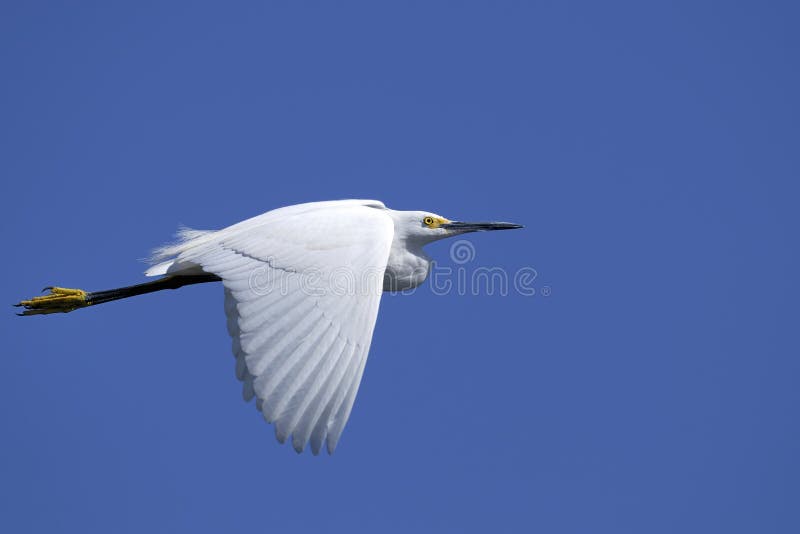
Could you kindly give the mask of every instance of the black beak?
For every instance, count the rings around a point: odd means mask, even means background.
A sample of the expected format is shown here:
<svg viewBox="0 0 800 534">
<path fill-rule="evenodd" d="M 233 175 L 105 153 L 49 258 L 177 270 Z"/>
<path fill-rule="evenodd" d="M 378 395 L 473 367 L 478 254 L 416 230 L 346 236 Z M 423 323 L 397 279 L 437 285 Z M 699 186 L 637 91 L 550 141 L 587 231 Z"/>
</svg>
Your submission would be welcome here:
<svg viewBox="0 0 800 534">
<path fill-rule="evenodd" d="M 524 227 L 522 225 L 505 222 L 468 222 L 452 221 L 448 223 L 441 224 L 440 227 L 451 230 L 462 232 L 487 231 L 517 229 Z"/>
</svg>

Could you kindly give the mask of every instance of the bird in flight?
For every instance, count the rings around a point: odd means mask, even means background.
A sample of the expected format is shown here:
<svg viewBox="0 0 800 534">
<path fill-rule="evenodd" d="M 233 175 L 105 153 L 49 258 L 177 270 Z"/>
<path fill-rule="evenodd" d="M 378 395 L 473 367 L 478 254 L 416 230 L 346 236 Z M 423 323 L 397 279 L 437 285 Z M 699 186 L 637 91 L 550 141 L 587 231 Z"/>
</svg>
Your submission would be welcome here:
<svg viewBox="0 0 800 534">
<path fill-rule="evenodd" d="M 522 226 L 504 222 L 457 222 L 425 211 L 395 211 L 376 200 L 341 200 L 300 204 L 279 208 L 218 231 L 181 230 L 178 242 L 155 250 L 146 276 L 161 277 L 151 282 L 102 291 L 47 287 L 50 293 L 17 303 L 24 316 L 71 311 L 133 296 L 200 283 L 223 282 L 227 325 L 236 359 L 236 376 L 243 384 L 243 397 L 247 402 L 255 398 L 256 407 L 274 427 L 278 441 L 284 443 L 290 436 L 295 450 L 300 454 L 310 442 L 313 455 L 318 455 L 324 443 L 332 455 L 349 416 L 360 383 L 371 342 L 382 292 L 407 290 L 418 286 L 427 278 L 432 262 L 422 248 L 433 241 L 470 232 L 515 229 Z"/>
</svg>

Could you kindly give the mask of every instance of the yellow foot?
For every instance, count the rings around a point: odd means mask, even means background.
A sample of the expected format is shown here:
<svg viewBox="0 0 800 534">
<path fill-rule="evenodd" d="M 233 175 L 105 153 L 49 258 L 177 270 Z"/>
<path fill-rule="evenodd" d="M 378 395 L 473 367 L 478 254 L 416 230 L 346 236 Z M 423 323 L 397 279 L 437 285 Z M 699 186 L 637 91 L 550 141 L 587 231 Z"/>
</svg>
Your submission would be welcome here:
<svg viewBox="0 0 800 534">
<path fill-rule="evenodd" d="M 58 312 L 65 313 L 89 305 L 88 296 L 88 292 L 78 289 L 74 289 L 55 287 L 46 287 L 45 290 L 50 290 L 49 294 L 22 301 L 14 306 L 26 308 L 23 312 L 17 315 L 28 315 L 58 313 Z"/>
</svg>

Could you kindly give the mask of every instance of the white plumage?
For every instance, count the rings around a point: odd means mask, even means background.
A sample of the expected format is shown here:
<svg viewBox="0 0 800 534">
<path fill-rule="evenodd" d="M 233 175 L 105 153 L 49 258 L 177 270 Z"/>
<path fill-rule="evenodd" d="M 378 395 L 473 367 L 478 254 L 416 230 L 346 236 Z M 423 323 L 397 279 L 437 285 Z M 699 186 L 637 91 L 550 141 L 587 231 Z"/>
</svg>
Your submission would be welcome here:
<svg viewBox="0 0 800 534">
<path fill-rule="evenodd" d="M 309 442 L 315 456 L 326 442 L 328 452 L 333 454 L 353 406 L 369 351 L 382 292 L 415 288 L 427 278 L 432 263 L 422 248 L 432 241 L 468 232 L 520 228 L 517 224 L 496 222 L 458 222 L 424 211 L 396 211 L 375 200 L 343 200 L 303 204 L 277 209 L 218 231 L 180 230 L 178 242 L 155 250 L 147 276 L 164 276 L 155 281 L 101 291 L 49 287 L 50 293 L 17 302 L 23 316 L 63 313 L 152 292 L 200 283 L 223 281 L 227 322 L 236 361 L 236 376 L 242 381 L 244 400 L 254 400 L 266 420 L 274 424 L 277 438 L 282 444 L 291 436 L 294 450 L 301 453 Z"/>
<path fill-rule="evenodd" d="M 391 210 L 375 200 L 345 200 L 303 204 L 277 209 L 218 231 L 181 230 L 179 243 L 156 250 L 148 276 L 214 274 L 221 278 L 225 289 L 225 309 L 235 357 L 237 378 L 243 382 L 243 399 L 254 401 L 266 420 L 274 424 L 277 439 L 282 443 L 291 436 L 294 449 L 301 453 L 309 441 L 316 456 L 326 441 L 329 454 L 334 451 L 352 409 L 368 355 L 382 291 L 415 288 L 427 278 L 431 262 L 423 250 L 425 243 L 471 231 L 519 228 L 511 223 L 457 223 L 428 212 Z"/>
<path fill-rule="evenodd" d="M 382 203 L 373 201 L 334 201 L 299 205 L 278 209 L 216 232 L 183 232 L 183 242 L 157 251 L 157 259 L 175 256 L 150 268 L 146 275 L 187 274 L 201 270 L 222 277 L 228 328 L 237 362 L 237 377 L 243 381 L 243 397 L 248 401 L 254 397 L 266 420 L 275 424 L 276 437 L 283 443 L 291 434 L 294 448 L 300 453 L 310 439 L 312 452 L 317 455 L 326 439 L 328 453 L 333 452 L 352 408 L 366 362 L 383 286 L 383 277 L 394 233 L 394 223 Z"/>
</svg>

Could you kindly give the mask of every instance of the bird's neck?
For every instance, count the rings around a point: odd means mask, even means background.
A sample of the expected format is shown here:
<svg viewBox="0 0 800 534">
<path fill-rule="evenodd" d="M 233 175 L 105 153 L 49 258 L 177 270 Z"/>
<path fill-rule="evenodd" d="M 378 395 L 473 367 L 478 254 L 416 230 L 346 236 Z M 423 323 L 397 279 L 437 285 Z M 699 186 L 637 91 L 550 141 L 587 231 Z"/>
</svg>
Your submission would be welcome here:
<svg viewBox="0 0 800 534">
<path fill-rule="evenodd" d="M 395 240 L 392 245 L 384 276 L 384 291 L 401 291 L 415 288 L 424 282 L 430 272 L 431 261 L 422 248 L 422 243 L 416 243 L 410 240 Z"/>
</svg>

